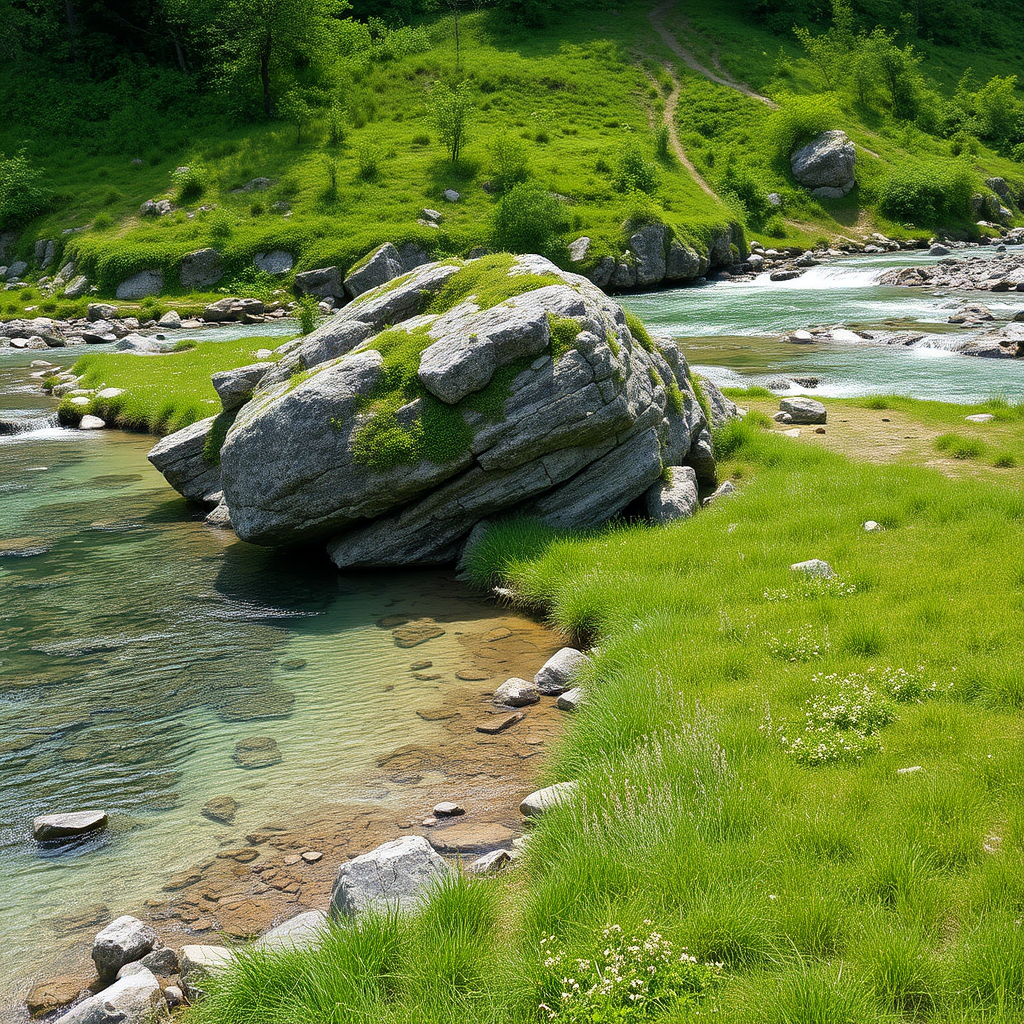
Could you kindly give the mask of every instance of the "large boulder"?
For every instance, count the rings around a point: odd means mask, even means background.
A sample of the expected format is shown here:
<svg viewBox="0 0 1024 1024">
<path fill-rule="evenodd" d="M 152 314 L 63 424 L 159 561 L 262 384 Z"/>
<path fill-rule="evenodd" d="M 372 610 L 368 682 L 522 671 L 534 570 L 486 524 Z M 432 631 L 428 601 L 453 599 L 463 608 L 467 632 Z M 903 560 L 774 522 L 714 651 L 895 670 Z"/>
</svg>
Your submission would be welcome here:
<svg viewBox="0 0 1024 1024">
<path fill-rule="evenodd" d="M 165 1003 L 159 982 L 152 972 L 140 966 L 138 970 L 119 979 L 99 993 L 74 1006 L 70 1011 L 60 1017 L 62 1024 L 148 1024 L 158 1016 L 158 1012 Z"/>
<path fill-rule="evenodd" d="M 229 370 L 216 373 L 211 378 L 214 388 L 221 400 L 223 411 L 230 412 L 240 407 L 251 398 L 255 388 L 271 369 L 274 364 L 267 362 L 261 362 Z"/>
<path fill-rule="evenodd" d="M 705 458 L 697 443 L 707 432 L 683 356 L 671 341 L 648 346 L 632 336 L 621 308 L 583 277 L 561 271 L 542 257 L 499 254 L 472 261 L 428 264 L 357 298 L 310 336 L 290 344 L 241 410 L 221 449 L 221 481 L 232 524 L 241 538 L 264 545 L 295 545 L 329 539 L 329 553 L 339 567 L 454 562 L 463 541 L 480 520 L 509 511 L 534 515 L 556 526 L 593 527 L 618 514 L 657 480 L 665 467 Z"/>
<path fill-rule="evenodd" d="M 383 844 L 370 852 L 343 863 L 338 870 L 331 897 L 331 914 L 341 917 L 351 917 L 367 909 L 409 911 L 419 908 L 430 886 L 441 881 L 450 874 L 451 868 L 422 836 L 409 835 Z"/>
<path fill-rule="evenodd" d="M 371 253 L 353 268 L 345 278 L 344 287 L 349 296 L 353 298 L 365 292 L 386 284 L 403 273 L 401 256 L 393 244 L 386 243 Z"/>
<path fill-rule="evenodd" d="M 791 157 L 791 168 L 794 177 L 799 184 L 811 190 L 825 188 L 838 190 L 843 196 L 855 186 L 854 172 L 856 156 L 855 147 L 843 130 L 832 130 L 821 133 L 805 146 L 795 151 Z"/>
<path fill-rule="evenodd" d="M 214 507 L 219 501 L 221 471 L 207 444 L 214 426 L 215 416 L 195 423 L 161 439 L 148 454 L 149 460 L 164 476 L 170 484 L 187 499 Z"/>
<path fill-rule="evenodd" d="M 91 953 L 100 981 L 110 982 L 125 965 L 139 960 L 152 950 L 157 942 L 157 935 L 153 928 L 133 916 L 125 915 L 113 921 L 96 935 Z"/>
<path fill-rule="evenodd" d="M 179 269 L 179 277 L 182 288 L 189 291 L 209 289 L 223 277 L 224 270 L 220 254 L 214 248 L 206 248 L 188 254 L 182 258 Z"/>
<path fill-rule="evenodd" d="M 667 265 L 666 258 L 666 227 L 659 222 L 645 226 L 631 235 L 629 241 L 629 249 L 635 256 L 636 286 L 643 287 L 661 282 L 666 276 Z"/>
<path fill-rule="evenodd" d="M 160 294 L 163 288 L 164 279 L 162 269 L 151 269 L 138 272 L 120 283 L 116 290 L 116 298 L 120 300 L 136 300 Z"/>
<path fill-rule="evenodd" d="M 294 266 L 294 257 L 289 251 L 277 249 L 267 252 L 259 252 L 255 254 L 253 263 L 257 270 L 275 276 L 286 274 Z"/>
</svg>

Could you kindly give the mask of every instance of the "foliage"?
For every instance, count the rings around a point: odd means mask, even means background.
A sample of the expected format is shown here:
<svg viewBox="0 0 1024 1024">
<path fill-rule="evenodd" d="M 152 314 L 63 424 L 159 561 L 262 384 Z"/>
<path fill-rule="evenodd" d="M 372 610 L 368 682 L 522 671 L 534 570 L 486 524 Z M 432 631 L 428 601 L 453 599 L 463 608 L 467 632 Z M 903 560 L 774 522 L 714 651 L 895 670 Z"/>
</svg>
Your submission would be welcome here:
<svg viewBox="0 0 1024 1024">
<path fill-rule="evenodd" d="M 319 315 L 319 305 L 315 297 L 308 295 L 302 295 L 297 301 L 296 313 L 298 318 L 301 335 L 308 335 L 315 329 Z"/>
<path fill-rule="evenodd" d="M 0 151 L 0 231 L 19 227 L 39 214 L 46 208 L 50 199 L 48 192 L 39 183 L 43 173 L 32 166 L 23 151 L 9 158 Z"/>
<path fill-rule="evenodd" d="M 971 200 L 976 188 L 976 176 L 968 163 L 948 163 L 942 164 L 907 161 L 891 169 L 879 187 L 879 210 L 894 221 L 923 225 L 968 220 L 971 215 Z"/>
<path fill-rule="evenodd" d="M 176 168 L 172 173 L 172 186 L 174 190 L 175 201 L 179 204 L 192 204 L 202 197 L 207 188 L 208 174 L 204 167 L 197 165 L 188 165 Z"/>
<path fill-rule="evenodd" d="M 472 105 L 467 84 L 463 82 L 453 86 L 443 83 L 435 84 L 432 94 L 431 116 L 440 142 L 447 150 L 451 163 L 457 163 L 463 150 L 470 137 L 470 126 L 472 114 Z"/>
<path fill-rule="evenodd" d="M 520 183 L 515 185 L 501 197 L 492 216 L 492 239 L 496 248 L 515 253 L 550 253 L 557 244 L 559 237 L 566 227 L 566 220 L 558 199 L 540 185 L 531 183 Z"/>
<path fill-rule="evenodd" d="M 615 180 L 616 189 L 623 192 L 638 191 L 651 194 L 657 189 L 659 178 L 657 167 L 653 162 L 646 159 L 639 143 L 636 139 L 630 139 L 623 146 L 620 152 Z"/>
<path fill-rule="evenodd" d="M 766 147 L 773 155 L 778 166 L 788 172 L 791 154 L 822 132 L 842 127 L 843 115 L 835 98 L 827 95 L 789 96 L 783 99 L 778 110 L 774 111 L 763 125 Z"/>
<path fill-rule="evenodd" d="M 502 130 L 495 135 L 489 145 L 492 181 L 499 191 L 506 192 L 514 186 L 527 180 L 530 175 L 529 159 L 523 141 L 507 130 Z"/>
</svg>

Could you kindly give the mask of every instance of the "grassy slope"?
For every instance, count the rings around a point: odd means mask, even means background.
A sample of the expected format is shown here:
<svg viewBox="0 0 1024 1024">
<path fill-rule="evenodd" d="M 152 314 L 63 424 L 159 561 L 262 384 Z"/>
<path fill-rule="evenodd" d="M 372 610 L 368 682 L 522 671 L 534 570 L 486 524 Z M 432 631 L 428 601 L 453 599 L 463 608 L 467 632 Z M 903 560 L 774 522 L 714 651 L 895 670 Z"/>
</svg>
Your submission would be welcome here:
<svg viewBox="0 0 1024 1024">
<path fill-rule="evenodd" d="M 489 237 L 489 217 L 497 201 L 480 187 L 493 176 L 488 144 L 502 129 L 523 142 L 535 181 L 568 198 L 569 237 L 584 232 L 595 238 L 592 257 L 623 249 L 623 221 L 637 204 L 614 188 L 614 172 L 622 145 L 635 138 L 653 160 L 652 126 L 669 88 L 662 74 L 659 89 L 647 78 L 669 54 L 650 26 L 647 2 L 588 13 L 544 31 L 513 36 L 494 35 L 482 13 L 462 19 L 462 64 L 476 107 L 471 140 L 460 165 L 452 167 L 439 144 L 428 114 L 431 83 L 452 73 L 456 58 L 448 19 L 430 25 L 430 50 L 354 69 L 340 99 L 357 113 L 357 124 L 340 148 L 326 145 L 324 124 L 315 124 L 298 145 L 293 127 L 281 124 L 234 127 L 210 117 L 192 124 L 165 123 L 140 166 L 131 166 L 130 155 L 92 154 L 69 143 L 24 137 L 12 119 L 0 126 L 0 150 L 14 151 L 23 144 L 67 203 L 32 225 L 22 243 L 27 252 L 34 237 L 57 237 L 108 294 L 127 274 L 147 266 L 165 266 L 169 294 L 180 292 L 173 269 L 183 253 L 211 244 L 224 252 L 229 269 L 224 289 L 251 291 L 252 280 L 232 280 L 259 251 L 281 246 L 297 254 L 299 269 L 334 263 L 349 267 L 381 240 L 414 241 L 436 252 L 462 254 Z M 854 139 L 880 156 L 859 155 L 863 188 L 841 203 L 823 206 L 800 193 L 771 163 L 760 135 L 768 108 L 679 67 L 684 87 L 677 121 L 683 144 L 705 178 L 718 185 L 729 158 L 787 196 L 787 221 L 777 234 L 797 244 L 879 227 L 900 234 L 901 227 L 872 220 L 872 184 L 910 155 L 946 157 L 949 145 L 905 128 L 893 127 L 871 111 L 849 111 L 844 122 Z M 667 23 L 701 58 L 774 95 L 812 93 L 820 87 L 792 41 L 774 36 L 741 21 L 725 5 L 697 4 L 668 12 Z M 672 158 L 662 158 L 654 209 L 690 239 L 745 212 L 709 198 Z M 171 171 L 181 164 L 205 168 L 208 191 L 185 210 L 159 220 L 140 222 L 137 209 L 143 200 L 171 194 Z M 923 68 L 948 93 L 958 68 L 970 60 L 981 74 L 1011 66 L 1014 54 L 990 55 L 934 50 Z M 981 174 L 1019 175 L 1019 167 L 984 150 L 975 162 Z M 0 311 L 7 315 L 40 301 L 37 293 L 3 295 Z M 441 207 L 446 220 L 439 231 L 415 224 L 421 206 Z M 231 191 L 257 175 L 275 181 L 269 192 L 232 195 Z M 370 153 L 379 166 L 376 180 L 362 180 L 358 169 Z M 440 193 L 448 186 L 464 192 L 460 204 L 444 204 Z M 328 163 L 336 168 L 337 196 L 328 193 Z M 62 236 L 64 228 L 94 225 L 81 235 Z M 290 217 L 272 209 L 279 200 L 291 204 Z"/>
<path fill-rule="evenodd" d="M 740 494 L 669 528 L 627 527 L 564 540 L 522 525 L 491 533 L 471 566 L 480 581 L 501 578 L 527 600 L 546 607 L 556 626 L 600 644 L 588 699 L 547 768 L 547 779 L 581 779 L 583 801 L 544 817 L 523 866 L 503 879 L 453 888 L 419 921 L 368 921 L 360 930 L 339 929 L 325 952 L 250 961 L 193 1014 L 197 1021 L 536 1021 L 540 1000 L 559 1005 L 560 976 L 589 975 L 574 959 L 601 961 L 609 922 L 647 934 L 653 929 L 699 958 L 725 963 L 723 984 L 699 1008 L 727 1023 L 820 1024 L 868 1021 L 1017 1022 L 1024 1007 L 1024 826 L 1022 688 L 1016 615 L 1024 586 L 1018 550 L 1024 509 L 1018 480 L 952 481 L 920 467 L 863 465 L 764 431 L 755 422 L 720 435 L 723 469 L 737 480 Z M 807 701 L 832 690 L 827 674 L 877 687 L 889 669 L 906 669 L 921 685 L 883 705 L 894 718 L 875 734 L 882 747 L 854 760 L 810 767 L 788 753 L 781 739 L 803 733 Z M 826 558 L 839 572 L 839 583 L 816 585 L 788 571 L 791 561 Z M 654 1008 L 631 1019 L 692 1020 L 694 1007 Z M 1024 418 L 1009 412 L 1002 424 L 1014 449 L 1024 447 Z M 566 967 L 544 970 L 548 934 L 567 953 Z M 924 423 L 962 413 L 922 408 Z M 881 534 L 861 530 L 867 518 L 883 524 Z M 557 1013 L 554 1020 L 594 1020 Z"/>
</svg>

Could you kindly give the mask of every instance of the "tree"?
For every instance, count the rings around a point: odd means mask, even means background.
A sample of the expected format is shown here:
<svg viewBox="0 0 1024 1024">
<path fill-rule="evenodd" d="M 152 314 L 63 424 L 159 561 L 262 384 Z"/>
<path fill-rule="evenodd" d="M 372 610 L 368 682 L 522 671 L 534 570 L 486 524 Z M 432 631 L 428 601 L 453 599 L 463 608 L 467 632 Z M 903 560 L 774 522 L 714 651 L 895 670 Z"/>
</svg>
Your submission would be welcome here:
<svg viewBox="0 0 1024 1024">
<path fill-rule="evenodd" d="M 432 119 L 440 141 L 447 148 L 450 159 L 453 163 L 457 162 L 469 136 L 469 124 L 472 106 L 466 83 L 460 83 L 454 87 L 438 82 L 434 87 L 432 98 Z"/>
</svg>

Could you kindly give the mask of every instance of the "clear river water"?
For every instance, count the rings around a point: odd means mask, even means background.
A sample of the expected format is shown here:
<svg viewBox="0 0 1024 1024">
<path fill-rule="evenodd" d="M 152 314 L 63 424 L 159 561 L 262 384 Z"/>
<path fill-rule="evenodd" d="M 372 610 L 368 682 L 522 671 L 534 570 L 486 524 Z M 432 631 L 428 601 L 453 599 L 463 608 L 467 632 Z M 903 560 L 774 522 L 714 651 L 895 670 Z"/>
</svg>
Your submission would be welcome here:
<svg viewBox="0 0 1024 1024">
<path fill-rule="evenodd" d="M 405 744 L 437 742 L 444 726 L 415 714 L 426 699 L 436 704 L 465 656 L 465 638 L 486 630 L 497 612 L 437 573 L 339 575 L 318 562 L 299 561 L 238 542 L 230 532 L 211 529 L 170 490 L 145 459 L 153 438 L 117 432 L 77 432 L 44 425 L 54 401 L 40 393 L 28 364 L 38 356 L 69 366 L 78 355 L 72 349 L 40 353 L 0 349 L 0 420 L 20 419 L 33 428 L 0 440 L 0 1020 L 13 1019 L 28 978 L 51 972 L 62 948 L 82 939 L 65 928 L 77 908 L 104 903 L 119 913 L 142 902 L 220 841 L 218 826 L 198 813 L 206 800 L 224 792 L 238 796 L 237 832 L 312 804 L 401 801 L 402 793 L 381 788 L 377 766 L 380 755 Z M 1024 362 L 958 357 L 941 348 L 950 307 L 979 298 L 1001 317 L 1024 308 L 1024 294 L 959 296 L 877 287 L 872 281 L 883 268 L 928 260 L 904 255 L 830 263 L 788 283 L 719 283 L 628 297 L 626 303 L 656 331 L 680 338 L 693 368 L 721 384 L 762 383 L 782 375 L 819 375 L 823 395 L 891 393 L 963 402 L 1001 395 L 1024 401 Z M 935 347 L 915 349 L 786 344 L 781 333 L 815 324 L 922 329 L 934 334 Z M 100 806 L 111 814 L 110 829 L 95 839 L 61 850 L 42 850 L 31 840 L 31 821 L 39 813 Z M 442 620 L 447 635 L 411 652 L 398 647 L 376 621 L 393 614 Z M 237 741 L 253 735 L 272 737 L 283 754 L 281 763 L 252 772 L 233 760 Z M 409 665 L 423 652 L 441 681 L 416 679 Z M 231 337 L 230 327 L 203 337 Z M 268 336 L 290 329 L 267 325 Z"/>
</svg>

